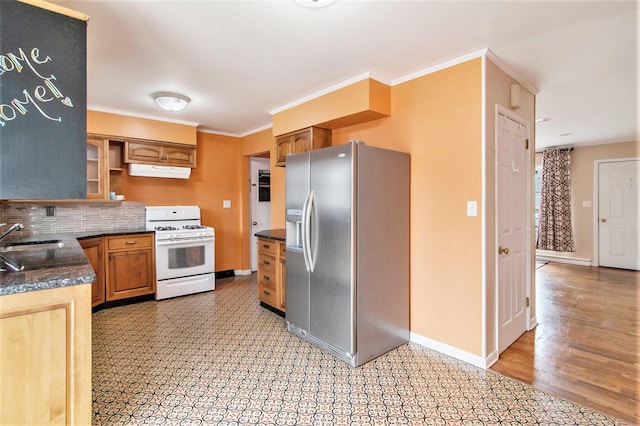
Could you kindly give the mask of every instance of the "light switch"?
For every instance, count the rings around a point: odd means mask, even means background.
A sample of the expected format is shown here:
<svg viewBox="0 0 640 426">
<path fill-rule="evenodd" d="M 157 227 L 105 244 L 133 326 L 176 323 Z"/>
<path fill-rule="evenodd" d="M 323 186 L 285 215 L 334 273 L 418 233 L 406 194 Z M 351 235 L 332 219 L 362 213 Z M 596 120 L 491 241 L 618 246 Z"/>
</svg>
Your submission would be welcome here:
<svg viewBox="0 0 640 426">
<path fill-rule="evenodd" d="M 582 204 L 583 207 L 591 207 L 591 201 L 583 201 Z"/>
<path fill-rule="evenodd" d="M 477 216 L 477 201 L 467 201 L 467 216 Z"/>
<path fill-rule="evenodd" d="M 231 200 L 223 200 L 223 208 L 231 208 Z"/>
</svg>

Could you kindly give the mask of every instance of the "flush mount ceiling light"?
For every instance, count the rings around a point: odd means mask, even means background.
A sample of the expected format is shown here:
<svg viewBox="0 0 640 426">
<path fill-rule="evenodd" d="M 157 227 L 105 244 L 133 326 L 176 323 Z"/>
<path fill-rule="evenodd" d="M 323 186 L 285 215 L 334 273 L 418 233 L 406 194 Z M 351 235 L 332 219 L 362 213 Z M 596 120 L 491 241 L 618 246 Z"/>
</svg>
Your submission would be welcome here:
<svg viewBox="0 0 640 426">
<path fill-rule="evenodd" d="M 184 109 L 191 100 L 187 97 L 176 93 L 164 92 L 159 92 L 152 95 L 153 98 L 160 108 L 169 111 L 180 111 Z"/>
<path fill-rule="evenodd" d="M 302 6 L 312 8 L 320 8 L 325 7 L 329 5 L 335 1 L 333 0 L 296 0 L 296 2 Z"/>
</svg>

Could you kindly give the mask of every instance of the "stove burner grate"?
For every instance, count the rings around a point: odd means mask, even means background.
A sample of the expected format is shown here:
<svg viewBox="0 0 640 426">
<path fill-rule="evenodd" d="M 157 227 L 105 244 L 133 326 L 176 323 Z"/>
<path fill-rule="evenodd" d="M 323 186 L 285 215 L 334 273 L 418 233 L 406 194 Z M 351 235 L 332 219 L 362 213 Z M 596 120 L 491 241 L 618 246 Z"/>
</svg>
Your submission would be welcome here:
<svg viewBox="0 0 640 426">
<path fill-rule="evenodd" d="M 177 231 L 178 229 L 178 228 L 171 226 L 158 226 L 154 228 L 154 230 L 159 231 Z"/>
<path fill-rule="evenodd" d="M 202 225 L 192 224 L 190 225 L 183 225 L 183 229 L 206 229 L 207 227 Z"/>
</svg>

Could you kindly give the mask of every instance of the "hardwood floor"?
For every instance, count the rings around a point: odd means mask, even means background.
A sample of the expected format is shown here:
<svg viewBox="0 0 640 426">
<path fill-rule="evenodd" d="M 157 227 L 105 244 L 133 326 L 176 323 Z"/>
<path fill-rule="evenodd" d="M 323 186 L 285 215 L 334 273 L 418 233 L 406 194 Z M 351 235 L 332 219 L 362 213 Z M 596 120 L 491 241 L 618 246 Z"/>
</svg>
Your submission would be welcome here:
<svg viewBox="0 0 640 426">
<path fill-rule="evenodd" d="M 523 335 L 500 355 L 500 359 L 490 369 L 530 384 L 554 394 L 634 424 L 640 424 L 640 358 L 640 272 L 608 268 L 601 268 L 549 263 L 536 270 L 536 315 L 538 324 L 535 329 Z"/>
</svg>

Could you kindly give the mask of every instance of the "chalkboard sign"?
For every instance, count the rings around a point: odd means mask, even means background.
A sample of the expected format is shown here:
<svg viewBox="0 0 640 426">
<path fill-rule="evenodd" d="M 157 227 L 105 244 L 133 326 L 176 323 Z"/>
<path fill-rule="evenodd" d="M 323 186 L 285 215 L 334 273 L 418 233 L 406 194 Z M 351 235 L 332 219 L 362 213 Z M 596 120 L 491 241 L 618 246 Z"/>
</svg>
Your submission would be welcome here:
<svg viewBox="0 0 640 426">
<path fill-rule="evenodd" d="M 86 199 L 86 21 L 67 16 L 14 0 L 0 0 L 0 199 Z"/>
</svg>

